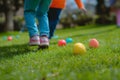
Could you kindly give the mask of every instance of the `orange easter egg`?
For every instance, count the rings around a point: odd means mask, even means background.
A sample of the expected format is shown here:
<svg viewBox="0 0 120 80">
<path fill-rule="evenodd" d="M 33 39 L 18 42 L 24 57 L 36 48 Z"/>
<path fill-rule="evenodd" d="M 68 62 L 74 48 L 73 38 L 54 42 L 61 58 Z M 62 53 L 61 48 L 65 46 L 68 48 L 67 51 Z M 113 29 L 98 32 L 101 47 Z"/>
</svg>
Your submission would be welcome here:
<svg viewBox="0 0 120 80">
<path fill-rule="evenodd" d="M 99 41 L 96 39 L 94 38 L 90 40 L 89 43 L 89 47 L 94 48 L 98 48 L 99 46 Z"/>
</svg>

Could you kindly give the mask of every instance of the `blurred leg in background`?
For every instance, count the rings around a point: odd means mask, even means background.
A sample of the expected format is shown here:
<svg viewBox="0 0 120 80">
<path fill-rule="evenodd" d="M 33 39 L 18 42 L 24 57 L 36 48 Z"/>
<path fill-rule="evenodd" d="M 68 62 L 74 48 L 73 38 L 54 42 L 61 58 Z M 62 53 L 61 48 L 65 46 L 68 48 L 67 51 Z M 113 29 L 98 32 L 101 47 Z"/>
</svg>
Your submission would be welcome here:
<svg viewBox="0 0 120 80">
<path fill-rule="evenodd" d="M 117 28 L 118 26 L 120 29 L 120 9 L 118 9 L 116 13 L 117 24 Z"/>
</svg>

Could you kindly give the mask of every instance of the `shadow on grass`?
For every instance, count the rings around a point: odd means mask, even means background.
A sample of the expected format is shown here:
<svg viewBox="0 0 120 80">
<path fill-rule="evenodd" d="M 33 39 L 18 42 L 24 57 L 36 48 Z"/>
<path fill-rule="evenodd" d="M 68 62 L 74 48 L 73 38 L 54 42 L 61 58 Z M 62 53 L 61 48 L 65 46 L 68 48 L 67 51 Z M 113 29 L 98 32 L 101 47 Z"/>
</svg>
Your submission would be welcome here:
<svg viewBox="0 0 120 80">
<path fill-rule="evenodd" d="M 0 47 L 0 60 L 4 59 L 5 58 L 11 58 L 17 55 L 29 54 L 31 52 L 36 52 L 36 50 L 33 50 L 33 47 L 31 47 L 27 44 L 22 44 L 24 45 L 18 45 L 8 46 Z"/>
<path fill-rule="evenodd" d="M 68 36 L 71 37 L 75 37 L 82 36 L 95 35 L 99 34 L 103 33 L 101 34 L 106 33 L 113 31 L 118 29 L 115 27 L 114 28 L 105 30 L 92 32 L 87 33 L 83 34 L 79 34 Z"/>
</svg>

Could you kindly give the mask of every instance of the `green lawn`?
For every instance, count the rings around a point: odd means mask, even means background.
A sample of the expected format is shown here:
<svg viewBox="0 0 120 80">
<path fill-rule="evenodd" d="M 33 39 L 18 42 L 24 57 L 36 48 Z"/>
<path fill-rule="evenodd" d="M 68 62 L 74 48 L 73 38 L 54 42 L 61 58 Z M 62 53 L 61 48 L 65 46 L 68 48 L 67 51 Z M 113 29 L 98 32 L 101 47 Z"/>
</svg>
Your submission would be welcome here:
<svg viewBox="0 0 120 80">
<path fill-rule="evenodd" d="M 27 31 L 22 33 L 16 32 L 1 33 L 0 36 L 0 80 L 120 80 L 120 29 L 115 26 L 116 25 L 102 26 L 91 25 L 89 26 L 78 27 L 67 29 L 61 30 L 57 30 L 55 34 L 59 36 L 59 38 L 55 39 L 51 39 L 49 49 L 36 51 L 37 47 L 38 46 L 32 47 L 28 46 L 28 41 L 29 39 Z M 73 45 L 78 42 L 82 43 L 86 46 L 87 52 L 85 55 L 76 55 L 78 56 L 73 55 Z M 58 47 L 57 43 L 59 39 L 65 39 L 67 38 L 70 37 L 73 39 L 73 43 L 68 44 L 64 47 Z M 100 47 L 96 49 L 90 49 L 88 45 L 89 41 L 92 38 L 96 38 L 100 43 Z M 4 37 L 10 35 L 14 36 L 12 41 L 10 41 L 4 40 Z M 19 37 L 21 38 L 16 38 L 17 35 L 21 36 Z"/>
</svg>

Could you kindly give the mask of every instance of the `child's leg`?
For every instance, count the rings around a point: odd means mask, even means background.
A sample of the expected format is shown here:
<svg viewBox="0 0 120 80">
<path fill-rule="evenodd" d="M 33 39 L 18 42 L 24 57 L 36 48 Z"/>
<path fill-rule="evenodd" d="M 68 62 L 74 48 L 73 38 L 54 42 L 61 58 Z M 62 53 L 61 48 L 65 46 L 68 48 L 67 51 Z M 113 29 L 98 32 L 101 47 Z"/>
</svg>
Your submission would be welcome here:
<svg viewBox="0 0 120 80">
<path fill-rule="evenodd" d="M 35 17 L 36 7 L 38 6 L 39 0 L 34 1 L 36 0 L 25 0 L 24 3 L 24 16 L 27 28 L 28 28 L 29 33 L 30 37 L 35 36 L 33 35 L 38 35 L 38 31 L 37 26 L 35 22 Z"/>
<path fill-rule="evenodd" d="M 37 17 L 39 23 L 38 28 L 39 26 L 40 38 L 40 44 L 39 48 L 44 48 L 42 49 L 47 48 L 48 48 L 49 44 L 48 35 L 49 37 L 49 26 L 48 19 L 47 12 L 49 8 L 49 6 L 51 2 L 51 0 L 41 0 L 37 9 L 36 17 Z"/>
<path fill-rule="evenodd" d="M 59 21 L 59 17 L 62 10 L 63 9 L 55 8 L 50 8 L 48 12 L 49 26 L 50 30 L 49 39 L 51 39 L 51 38 L 54 34 L 57 24 Z"/>
<path fill-rule="evenodd" d="M 39 24 L 38 28 L 39 26 L 40 36 L 44 36 L 43 35 L 48 37 L 49 35 L 49 26 L 48 19 L 47 12 L 49 8 L 49 6 L 51 2 L 51 0 L 41 0 L 39 4 L 39 8 L 38 6 L 36 16 L 37 17 Z"/>
<path fill-rule="evenodd" d="M 116 13 L 117 13 L 116 15 L 117 17 L 116 16 L 117 22 L 117 26 L 120 27 L 120 9 L 118 9 Z"/>
</svg>

